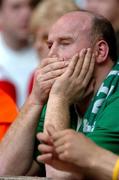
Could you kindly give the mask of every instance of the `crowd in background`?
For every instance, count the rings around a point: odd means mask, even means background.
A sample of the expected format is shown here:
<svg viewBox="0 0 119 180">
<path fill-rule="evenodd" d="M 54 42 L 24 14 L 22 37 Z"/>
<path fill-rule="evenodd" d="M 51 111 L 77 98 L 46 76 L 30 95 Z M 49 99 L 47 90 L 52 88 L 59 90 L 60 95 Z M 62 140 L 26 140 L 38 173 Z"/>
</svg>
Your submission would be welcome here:
<svg viewBox="0 0 119 180">
<path fill-rule="evenodd" d="M 94 13 L 102 15 L 106 18 L 111 22 L 115 32 L 117 43 L 117 53 L 119 57 L 119 1 L 117 0 L 78 0 L 0 0 L 0 107 L 1 111 L 0 116 L 0 139 L 2 139 L 4 135 L 17 116 L 19 111 L 32 91 L 34 84 L 35 73 L 38 67 L 40 67 L 41 61 L 50 56 L 49 55 L 50 44 L 48 41 L 48 35 L 53 24 L 62 16 L 69 12 L 75 11 L 86 10 L 90 11 Z M 41 119 L 43 119 L 44 114 L 46 110 L 46 103 L 41 114 Z M 39 133 L 41 126 L 37 126 L 36 131 Z M 45 175 L 44 171 L 41 175 Z"/>
</svg>

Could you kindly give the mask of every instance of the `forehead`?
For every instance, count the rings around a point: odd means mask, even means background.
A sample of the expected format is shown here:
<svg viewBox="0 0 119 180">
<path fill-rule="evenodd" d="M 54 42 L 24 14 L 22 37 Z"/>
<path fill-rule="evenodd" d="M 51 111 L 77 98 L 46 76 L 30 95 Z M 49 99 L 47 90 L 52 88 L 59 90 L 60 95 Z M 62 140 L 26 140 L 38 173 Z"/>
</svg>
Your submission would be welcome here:
<svg viewBox="0 0 119 180">
<path fill-rule="evenodd" d="M 65 17 L 65 16 L 63 17 L 56 22 L 52 27 L 49 33 L 49 37 L 48 39 L 62 38 L 62 36 L 67 37 L 73 36 L 74 37 L 81 34 L 81 35 L 89 32 L 91 28 L 91 18 L 89 17 L 86 18 L 85 16 L 83 17 L 84 16 L 74 17 L 76 16 L 72 17 L 71 16 Z"/>
<path fill-rule="evenodd" d="M 31 3 L 31 0 L 3 0 L 2 6 L 10 5 L 15 4 L 27 4 Z"/>
</svg>

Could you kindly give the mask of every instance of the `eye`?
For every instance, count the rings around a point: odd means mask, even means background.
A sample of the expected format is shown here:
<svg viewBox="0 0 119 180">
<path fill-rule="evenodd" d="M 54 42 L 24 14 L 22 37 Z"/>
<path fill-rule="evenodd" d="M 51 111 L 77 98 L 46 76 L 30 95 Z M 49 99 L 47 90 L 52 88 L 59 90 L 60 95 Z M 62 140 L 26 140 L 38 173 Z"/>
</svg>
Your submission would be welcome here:
<svg viewBox="0 0 119 180">
<path fill-rule="evenodd" d="M 48 49 L 51 49 L 53 43 L 49 42 L 47 42 Z"/>
<path fill-rule="evenodd" d="M 61 44 L 64 46 L 70 45 L 70 42 L 68 41 L 61 41 Z"/>
</svg>

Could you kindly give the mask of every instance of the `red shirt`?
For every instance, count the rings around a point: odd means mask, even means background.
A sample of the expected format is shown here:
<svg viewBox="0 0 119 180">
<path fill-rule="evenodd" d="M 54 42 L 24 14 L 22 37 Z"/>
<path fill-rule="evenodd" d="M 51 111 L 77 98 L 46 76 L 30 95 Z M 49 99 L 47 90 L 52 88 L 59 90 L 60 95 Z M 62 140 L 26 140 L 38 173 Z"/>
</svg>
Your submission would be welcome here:
<svg viewBox="0 0 119 180">
<path fill-rule="evenodd" d="M 18 113 L 18 111 L 16 105 L 9 95 L 7 95 L 4 91 L 0 89 L 0 141 L 11 124 L 15 119 Z"/>
</svg>

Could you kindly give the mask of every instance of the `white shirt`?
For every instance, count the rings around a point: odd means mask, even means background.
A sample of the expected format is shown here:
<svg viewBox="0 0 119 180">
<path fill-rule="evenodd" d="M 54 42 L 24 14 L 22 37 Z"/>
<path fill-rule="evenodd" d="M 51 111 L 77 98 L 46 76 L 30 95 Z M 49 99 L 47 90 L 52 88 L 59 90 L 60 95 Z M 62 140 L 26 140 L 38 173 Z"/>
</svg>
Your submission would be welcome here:
<svg viewBox="0 0 119 180">
<path fill-rule="evenodd" d="M 2 34 L 0 36 L 0 79 L 2 80 L 6 79 L 10 81 L 15 86 L 17 97 L 17 103 L 18 107 L 21 107 L 25 101 L 25 100 L 28 95 L 28 89 L 30 82 L 32 76 L 34 71 L 38 64 L 38 58 L 36 53 L 34 49 L 31 47 L 24 48 L 23 50 L 17 51 L 14 50 L 9 48 L 6 44 L 3 39 Z"/>
</svg>

